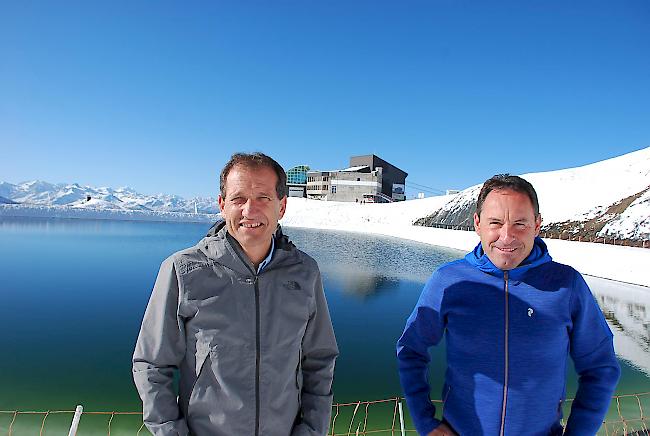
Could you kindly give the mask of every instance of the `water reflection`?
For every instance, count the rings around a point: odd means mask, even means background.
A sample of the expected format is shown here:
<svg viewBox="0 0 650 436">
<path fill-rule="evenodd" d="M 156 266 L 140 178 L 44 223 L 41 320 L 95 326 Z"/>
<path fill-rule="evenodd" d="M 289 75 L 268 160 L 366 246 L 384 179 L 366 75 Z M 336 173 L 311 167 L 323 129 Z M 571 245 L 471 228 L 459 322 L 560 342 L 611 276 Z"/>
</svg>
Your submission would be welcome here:
<svg viewBox="0 0 650 436">
<path fill-rule="evenodd" d="M 637 368 L 643 371 L 646 375 L 650 375 L 650 289 L 642 286 L 622 283 L 593 277 L 585 277 L 601 308 L 614 335 L 614 342 L 617 355 L 629 362 Z"/>
<path fill-rule="evenodd" d="M 435 269 L 443 263 L 460 257 L 465 254 L 458 250 L 436 247 L 425 244 L 390 237 L 321 230 L 316 231 L 297 228 L 285 228 L 285 232 L 297 246 L 317 260 L 323 274 L 336 281 L 350 294 L 368 296 L 395 288 L 398 282 L 402 280 L 424 284 Z"/>
<path fill-rule="evenodd" d="M 375 272 L 371 270 L 361 270 L 357 268 L 348 266 L 346 267 L 329 266 L 323 269 L 323 274 L 327 281 L 335 282 L 337 287 L 341 289 L 344 293 L 364 300 L 393 292 L 399 288 L 400 281 L 399 279 Z"/>
</svg>

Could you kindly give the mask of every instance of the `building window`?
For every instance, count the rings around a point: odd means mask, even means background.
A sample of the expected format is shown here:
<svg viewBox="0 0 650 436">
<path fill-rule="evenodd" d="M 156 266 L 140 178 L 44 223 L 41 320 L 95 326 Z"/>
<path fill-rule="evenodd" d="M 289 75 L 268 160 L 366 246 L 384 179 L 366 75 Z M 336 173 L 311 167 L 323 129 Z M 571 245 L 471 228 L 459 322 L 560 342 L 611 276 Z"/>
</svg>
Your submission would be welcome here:
<svg viewBox="0 0 650 436">
<path fill-rule="evenodd" d="M 337 189 L 337 186 L 336 185 L 332 185 L 331 188 L 331 193 L 336 193 Z"/>
<path fill-rule="evenodd" d="M 287 179 L 287 183 L 296 184 L 305 184 L 307 180 L 307 173 L 310 169 L 309 166 L 304 165 L 300 165 L 289 169 L 286 173 Z"/>
</svg>

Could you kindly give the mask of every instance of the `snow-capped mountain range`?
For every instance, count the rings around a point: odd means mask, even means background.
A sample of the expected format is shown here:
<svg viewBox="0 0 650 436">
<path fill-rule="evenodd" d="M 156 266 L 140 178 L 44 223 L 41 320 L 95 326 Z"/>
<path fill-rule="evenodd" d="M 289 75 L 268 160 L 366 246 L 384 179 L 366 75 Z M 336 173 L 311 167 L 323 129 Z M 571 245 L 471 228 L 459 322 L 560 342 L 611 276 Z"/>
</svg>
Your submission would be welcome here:
<svg viewBox="0 0 650 436">
<path fill-rule="evenodd" d="M 543 223 L 543 231 L 556 233 L 562 231 L 595 239 L 602 237 L 641 240 L 650 239 L 650 147 L 631 153 L 580 167 L 521 175 L 533 184 L 538 194 Z M 75 184 L 51 184 L 40 180 L 16 184 L 0 183 L 0 216 L 22 216 L 141 220 L 202 221 L 213 221 L 218 218 L 217 200 L 213 198 L 194 198 L 188 200 L 178 196 L 165 194 L 143 195 L 130 188 L 97 188 Z M 326 202 L 291 197 L 282 225 L 359 231 L 375 224 L 389 226 L 394 233 L 413 224 L 428 226 L 438 224 L 467 227 L 472 227 L 471 218 L 481 185 L 474 185 L 457 194 L 386 204 L 365 204 Z"/>
<path fill-rule="evenodd" d="M 98 210 L 122 210 L 168 212 L 191 213 L 197 212 L 202 213 L 215 214 L 219 212 L 216 199 L 198 197 L 187 200 L 179 196 L 166 194 L 146 195 L 139 193 L 128 187 L 119 188 L 82 186 L 76 183 L 68 184 L 53 184 L 42 181 L 31 181 L 18 184 L 13 184 L 5 182 L 0 183 L 0 202 L 36 206 L 65 206 L 73 208 L 84 208 Z"/>
</svg>

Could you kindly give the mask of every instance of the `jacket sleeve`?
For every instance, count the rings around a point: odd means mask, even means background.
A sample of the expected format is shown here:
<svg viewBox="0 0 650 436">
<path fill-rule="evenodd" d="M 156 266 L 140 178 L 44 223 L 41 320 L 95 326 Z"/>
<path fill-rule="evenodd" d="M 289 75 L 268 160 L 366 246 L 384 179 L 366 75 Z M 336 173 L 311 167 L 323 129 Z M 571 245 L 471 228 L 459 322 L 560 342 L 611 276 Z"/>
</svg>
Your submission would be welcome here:
<svg viewBox="0 0 650 436">
<path fill-rule="evenodd" d="M 581 275 L 576 272 L 571 304 L 573 326 L 570 335 L 570 353 L 579 377 L 576 397 L 573 402 L 564 435 L 592 435 L 596 434 L 602 423 L 608 409 L 611 398 L 620 376 L 620 368 L 614 351 L 612 334 L 598 305 Z"/>
<path fill-rule="evenodd" d="M 161 265 L 143 320 L 133 356 L 133 378 L 143 404 L 143 421 L 154 436 L 183 436 L 189 433 L 186 423 L 179 410 L 176 393 L 173 387 L 173 376 L 185 354 L 185 346 L 183 322 L 178 318 L 179 294 L 179 287 L 176 272 L 172 258 L 168 258 Z"/>
<path fill-rule="evenodd" d="M 437 281 L 438 271 L 429 280 L 425 286 L 415 308 L 407 320 L 405 328 L 397 343 L 397 353 L 399 377 L 407 403 L 416 428 L 419 434 L 426 435 L 441 424 L 441 421 L 435 418 L 435 409 L 430 399 L 430 387 L 427 377 L 430 358 L 428 349 L 440 342 L 445 329 L 444 317 L 441 313 L 443 296 L 443 290 Z"/>
<path fill-rule="evenodd" d="M 327 434 L 331 413 L 333 395 L 332 390 L 332 385 L 335 361 L 339 353 L 335 338 L 328 308 L 323 289 L 321 277 L 319 271 L 314 285 L 315 297 L 310 317 L 307 324 L 302 344 L 302 369 L 303 383 L 301 393 L 301 416 L 292 431 L 291 436 L 323 435 Z"/>
</svg>

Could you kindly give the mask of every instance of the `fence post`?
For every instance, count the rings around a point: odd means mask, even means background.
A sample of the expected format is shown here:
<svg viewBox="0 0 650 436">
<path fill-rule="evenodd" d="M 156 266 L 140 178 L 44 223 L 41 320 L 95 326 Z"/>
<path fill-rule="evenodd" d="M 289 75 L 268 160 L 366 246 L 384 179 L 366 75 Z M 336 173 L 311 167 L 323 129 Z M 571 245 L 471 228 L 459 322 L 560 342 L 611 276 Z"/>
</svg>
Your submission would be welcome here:
<svg viewBox="0 0 650 436">
<path fill-rule="evenodd" d="M 405 430 L 403 414 L 403 410 L 401 400 L 402 399 L 398 399 L 398 408 L 399 412 L 400 426 L 401 436 L 405 436 Z"/>
<path fill-rule="evenodd" d="M 77 405 L 76 408 L 72 421 L 68 436 L 76 436 L 80 419 L 83 412 L 83 406 L 81 405 Z"/>
</svg>

